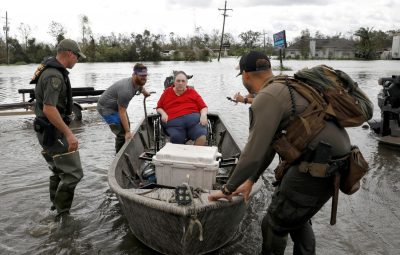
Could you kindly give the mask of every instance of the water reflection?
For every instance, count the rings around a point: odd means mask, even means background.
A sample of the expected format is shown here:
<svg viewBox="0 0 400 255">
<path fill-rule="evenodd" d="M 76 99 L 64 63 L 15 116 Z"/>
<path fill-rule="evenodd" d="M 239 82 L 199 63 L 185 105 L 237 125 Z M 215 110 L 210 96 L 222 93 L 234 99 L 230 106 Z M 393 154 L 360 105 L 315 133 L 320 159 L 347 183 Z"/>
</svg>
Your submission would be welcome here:
<svg viewBox="0 0 400 255">
<path fill-rule="evenodd" d="M 83 84 L 96 84 L 98 79 L 98 77 L 96 73 L 87 73 L 85 76 L 85 83 Z"/>
</svg>

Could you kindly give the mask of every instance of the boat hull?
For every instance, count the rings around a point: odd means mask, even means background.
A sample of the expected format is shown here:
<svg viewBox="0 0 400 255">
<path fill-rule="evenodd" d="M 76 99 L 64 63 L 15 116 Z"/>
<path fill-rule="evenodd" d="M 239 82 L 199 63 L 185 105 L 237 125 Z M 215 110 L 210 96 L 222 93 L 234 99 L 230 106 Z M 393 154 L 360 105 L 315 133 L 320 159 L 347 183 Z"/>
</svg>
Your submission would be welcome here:
<svg viewBox="0 0 400 255">
<path fill-rule="evenodd" d="M 139 168 L 141 163 L 138 159 L 141 152 L 145 151 L 151 144 L 145 137 L 152 137 L 155 132 L 152 126 L 152 116 L 142 122 L 136 131 L 134 139 L 124 145 L 111 165 L 108 176 L 109 185 L 118 198 L 123 212 L 134 235 L 142 242 L 151 248 L 161 253 L 168 254 L 202 254 L 210 252 L 223 246 L 232 239 L 247 210 L 247 205 L 241 196 L 234 197 L 232 201 L 225 201 L 209 202 L 207 198 L 210 191 L 199 194 L 199 198 L 189 205 L 181 206 L 169 200 L 174 194 L 175 190 L 166 188 L 144 189 L 132 187 L 131 180 L 126 177 L 132 174 L 132 169 Z M 217 114 L 208 117 L 213 120 L 214 142 L 222 153 L 223 157 L 230 157 L 240 152 L 241 150 Z M 261 183 L 257 182 L 253 189 L 253 195 L 260 189 Z M 128 161 L 125 155 L 130 155 Z"/>
<path fill-rule="evenodd" d="M 203 254 L 217 249 L 223 246 L 232 239 L 235 232 L 246 211 L 246 206 L 242 203 L 237 203 L 232 206 L 206 210 L 197 214 L 196 218 L 201 224 L 201 228 L 195 223 L 190 215 L 178 215 L 137 203 L 123 196 L 117 196 L 120 202 L 125 216 L 129 222 L 129 226 L 134 235 L 142 242 L 156 251 L 166 254 Z M 189 232 L 191 227 L 193 232 Z"/>
</svg>

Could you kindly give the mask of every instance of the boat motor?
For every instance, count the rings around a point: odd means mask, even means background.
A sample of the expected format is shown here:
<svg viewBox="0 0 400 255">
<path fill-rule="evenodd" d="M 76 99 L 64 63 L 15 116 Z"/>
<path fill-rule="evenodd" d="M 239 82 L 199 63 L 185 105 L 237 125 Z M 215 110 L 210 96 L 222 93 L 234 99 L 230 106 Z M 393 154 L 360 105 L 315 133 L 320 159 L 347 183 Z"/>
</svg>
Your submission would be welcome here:
<svg viewBox="0 0 400 255">
<path fill-rule="evenodd" d="M 390 77 L 383 77 L 378 80 L 378 84 L 382 86 L 382 88 L 378 95 L 378 105 L 381 111 L 381 120 L 372 120 L 368 122 L 368 123 L 375 133 L 381 136 L 385 136 L 389 135 L 394 136 L 400 136 L 399 118 L 400 108 L 400 75 L 393 75 Z"/>
</svg>

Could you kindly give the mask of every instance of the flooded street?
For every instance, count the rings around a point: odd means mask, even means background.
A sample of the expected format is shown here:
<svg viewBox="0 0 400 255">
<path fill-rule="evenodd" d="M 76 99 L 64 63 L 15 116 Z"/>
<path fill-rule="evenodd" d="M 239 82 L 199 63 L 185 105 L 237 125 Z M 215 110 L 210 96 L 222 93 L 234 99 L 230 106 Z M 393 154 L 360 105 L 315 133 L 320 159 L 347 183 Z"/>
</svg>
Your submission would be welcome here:
<svg viewBox="0 0 400 255">
<path fill-rule="evenodd" d="M 83 123 L 74 125 L 73 130 L 79 140 L 84 176 L 76 190 L 69 223 L 64 225 L 54 222 L 54 213 L 50 211 L 48 184 L 50 171 L 40 154 L 41 150 L 32 127 L 33 115 L 0 117 L 0 231 L 0 254 L 156 254 L 141 243 L 130 232 L 126 219 L 122 215 L 117 197 L 110 191 L 107 181 L 107 171 L 114 157 L 114 137 L 107 125 L 103 123 L 96 111 L 83 111 Z M 339 197 L 337 223 L 334 227 L 329 225 L 331 201 L 313 218 L 313 226 L 317 242 L 317 254 L 397 254 L 400 249 L 400 150 L 378 144 L 370 130 L 358 127 L 348 129 L 352 143 L 359 146 L 371 167 L 359 192 L 351 196 L 341 193 Z M 240 144 L 244 146 L 248 133 L 248 105 L 232 103 L 225 98 L 239 92 L 247 94 L 234 67 L 239 63 L 237 58 L 225 58 L 218 62 L 173 62 L 147 63 L 149 74 L 146 90 L 158 92 L 146 100 L 148 114 L 152 112 L 163 90 L 164 79 L 174 70 L 183 70 L 195 76 L 189 81 L 203 97 L 211 112 L 220 112 Z M 323 63 L 346 72 L 361 86 L 375 104 L 374 119 L 381 118 L 376 96 L 381 87 L 377 84 L 378 78 L 400 73 L 400 61 L 284 61 L 284 65 L 293 69 L 286 74 L 291 74 L 299 69 Z M 274 163 L 263 175 L 265 186 L 251 203 L 247 215 L 234 238 L 228 245 L 212 254 L 257 254 L 261 249 L 261 234 L 260 223 L 269 203 L 272 189 Z M 104 90 L 117 80 L 130 76 L 134 63 L 106 63 L 80 64 L 70 71 L 72 87 L 88 86 Z M 34 87 L 28 83 L 37 65 L 0 66 L 0 104 L 23 101 L 17 89 Z M 144 115 L 143 96 L 132 98 L 128 111 L 132 127 L 136 126 Z M 290 241 L 285 253 L 292 254 Z M 272 60 L 272 66 L 278 66 L 280 61 Z"/>
</svg>

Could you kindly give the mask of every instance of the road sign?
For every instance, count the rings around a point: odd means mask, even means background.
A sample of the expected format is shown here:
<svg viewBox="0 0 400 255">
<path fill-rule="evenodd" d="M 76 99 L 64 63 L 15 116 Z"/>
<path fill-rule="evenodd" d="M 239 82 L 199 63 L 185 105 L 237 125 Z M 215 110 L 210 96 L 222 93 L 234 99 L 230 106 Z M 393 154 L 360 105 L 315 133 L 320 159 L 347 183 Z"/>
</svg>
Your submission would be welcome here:
<svg viewBox="0 0 400 255">
<path fill-rule="evenodd" d="M 230 44 L 228 41 L 227 43 L 223 43 L 222 46 L 224 48 L 230 48 Z"/>
<path fill-rule="evenodd" d="M 286 38 L 285 30 L 284 30 L 274 34 L 273 33 L 274 47 L 276 47 L 282 49 L 287 47 Z"/>
</svg>

